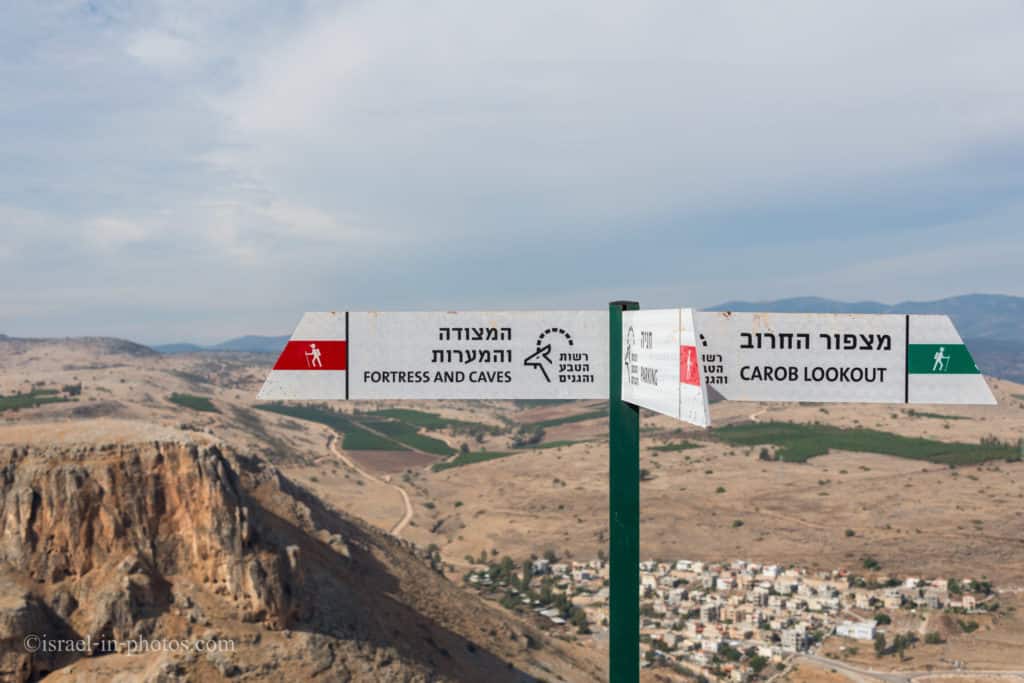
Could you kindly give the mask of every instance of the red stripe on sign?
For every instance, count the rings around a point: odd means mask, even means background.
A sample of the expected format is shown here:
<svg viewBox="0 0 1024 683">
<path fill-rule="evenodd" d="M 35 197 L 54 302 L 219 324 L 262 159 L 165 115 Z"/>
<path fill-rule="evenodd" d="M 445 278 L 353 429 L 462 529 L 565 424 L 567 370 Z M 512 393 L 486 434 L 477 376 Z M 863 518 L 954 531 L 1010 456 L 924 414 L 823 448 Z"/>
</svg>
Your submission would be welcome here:
<svg viewBox="0 0 1024 683">
<path fill-rule="evenodd" d="M 347 342 L 334 340 L 326 341 L 305 340 L 299 341 L 293 340 L 288 342 L 278 359 L 273 370 L 325 370 L 342 371 L 346 370 L 347 360 Z"/>
<path fill-rule="evenodd" d="M 680 379 L 681 383 L 697 386 L 701 385 L 700 384 L 699 363 L 696 346 L 687 346 L 685 345 L 680 347 Z"/>
</svg>

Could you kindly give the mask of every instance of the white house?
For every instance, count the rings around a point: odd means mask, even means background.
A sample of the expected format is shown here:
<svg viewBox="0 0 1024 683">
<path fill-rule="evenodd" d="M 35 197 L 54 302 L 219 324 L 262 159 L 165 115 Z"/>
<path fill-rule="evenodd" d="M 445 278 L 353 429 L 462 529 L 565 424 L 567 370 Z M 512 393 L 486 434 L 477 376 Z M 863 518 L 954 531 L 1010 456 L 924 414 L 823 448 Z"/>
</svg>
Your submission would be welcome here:
<svg viewBox="0 0 1024 683">
<path fill-rule="evenodd" d="M 844 621 L 839 623 L 836 628 L 836 632 L 839 636 L 861 640 L 873 640 L 875 637 L 877 622 L 872 620 L 858 622 L 848 621 Z"/>
</svg>

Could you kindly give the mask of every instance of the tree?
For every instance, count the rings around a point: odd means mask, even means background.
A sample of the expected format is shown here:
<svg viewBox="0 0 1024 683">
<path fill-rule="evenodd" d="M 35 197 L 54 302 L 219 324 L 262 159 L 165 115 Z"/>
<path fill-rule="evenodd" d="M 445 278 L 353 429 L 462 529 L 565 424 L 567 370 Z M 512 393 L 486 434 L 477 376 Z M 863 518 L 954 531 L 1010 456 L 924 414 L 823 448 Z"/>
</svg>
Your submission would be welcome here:
<svg viewBox="0 0 1024 683">
<path fill-rule="evenodd" d="M 521 588 L 524 592 L 528 590 L 533 576 L 532 565 L 531 561 L 525 559 L 521 565 L 522 569 Z"/>
<path fill-rule="evenodd" d="M 917 635 L 911 632 L 903 633 L 894 637 L 891 650 L 898 654 L 901 660 L 904 659 L 904 651 L 917 642 Z"/>
<path fill-rule="evenodd" d="M 511 583 L 515 578 L 514 572 L 515 570 L 515 562 L 510 556 L 504 556 L 498 566 L 498 578 L 504 581 Z"/>
<path fill-rule="evenodd" d="M 582 634 L 586 634 L 590 633 L 589 624 L 584 610 L 575 606 L 571 606 L 569 618 L 570 623 L 577 627 L 578 633 Z"/>
<path fill-rule="evenodd" d="M 720 654 L 728 660 L 734 662 L 739 661 L 742 657 L 742 653 L 736 649 L 725 643 L 720 649 Z"/>
<path fill-rule="evenodd" d="M 977 630 L 979 626 L 978 622 L 971 620 L 970 621 L 958 620 L 958 622 L 963 632 L 970 634 Z"/>
<path fill-rule="evenodd" d="M 884 635 L 880 633 L 875 636 L 874 643 L 874 648 L 876 657 L 881 657 L 886 651 L 886 639 Z"/>
</svg>

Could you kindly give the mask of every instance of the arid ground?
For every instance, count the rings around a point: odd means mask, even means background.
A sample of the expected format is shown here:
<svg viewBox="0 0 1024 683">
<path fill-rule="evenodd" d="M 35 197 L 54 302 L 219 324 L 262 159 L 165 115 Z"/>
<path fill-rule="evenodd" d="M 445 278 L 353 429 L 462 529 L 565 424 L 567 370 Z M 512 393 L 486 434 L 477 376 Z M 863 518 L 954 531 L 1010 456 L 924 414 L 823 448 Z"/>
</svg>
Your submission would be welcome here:
<svg viewBox="0 0 1024 683">
<path fill-rule="evenodd" d="M 567 558 L 591 559 L 607 548 L 608 447 L 602 402 L 530 403 L 500 402 L 376 402 L 327 406 L 351 417 L 393 409 L 415 410 L 438 418 L 417 432 L 448 447 L 455 455 L 434 452 L 431 443 L 394 441 L 394 449 L 346 449 L 344 436 L 323 423 L 263 410 L 255 397 L 272 359 L 259 355 L 209 353 L 160 356 L 110 342 L 73 340 L 57 342 L 1 342 L 0 397 L 79 385 L 81 391 L 67 400 L 0 412 L 0 444 L 38 446 L 134 443 L 173 440 L 203 445 L 226 444 L 238 452 L 258 455 L 328 504 L 424 548 L 436 544 L 453 581 L 458 581 L 467 555 L 500 553 L 520 561 L 550 549 Z M 651 413 L 642 415 L 641 557 L 658 559 L 747 560 L 820 569 L 860 569 L 865 556 L 877 560 L 880 575 L 982 577 L 996 585 L 1002 603 L 1024 610 L 1024 462 L 1011 458 L 954 466 L 892 455 L 835 450 L 801 463 L 776 460 L 776 444 L 738 444 L 717 436 L 728 425 L 780 422 L 867 429 L 936 441 L 978 444 L 984 439 L 1016 444 L 1024 434 L 1024 385 L 990 379 L 998 407 L 804 405 L 717 403 L 711 407 L 717 429 L 703 431 Z M 966 651 L 998 668 L 1024 668 L 1024 621 L 1013 613 L 995 618 L 970 637 L 950 638 L 945 645 L 918 648 L 906 669 L 945 669 Z M 792 681 L 833 681 L 838 676 L 805 661 L 786 675 Z M 513 454 L 460 466 L 436 467 L 478 453 Z M 360 422 L 382 439 L 390 422 Z M 868 647 L 856 662 L 873 665 Z"/>
</svg>

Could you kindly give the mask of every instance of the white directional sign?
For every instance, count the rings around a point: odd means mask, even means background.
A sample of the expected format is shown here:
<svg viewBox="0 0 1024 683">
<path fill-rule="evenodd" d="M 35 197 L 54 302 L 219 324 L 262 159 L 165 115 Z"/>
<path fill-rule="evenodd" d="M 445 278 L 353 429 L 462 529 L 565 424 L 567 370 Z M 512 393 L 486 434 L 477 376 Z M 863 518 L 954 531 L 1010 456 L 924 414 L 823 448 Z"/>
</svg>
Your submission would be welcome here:
<svg viewBox="0 0 1024 683">
<path fill-rule="evenodd" d="M 702 368 L 705 383 L 728 400 L 897 403 L 995 404 L 994 398 L 948 316 L 908 315 L 803 314 L 702 312 L 697 314 Z"/>
<path fill-rule="evenodd" d="M 608 397 L 608 314 L 602 311 L 563 311 L 507 312 L 355 312 L 305 313 L 258 396 L 264 399 L 599 399 Z"/>
<path fill-rule="evenodd" d="M 637 357 L 637 375 L 626 373 L 633 384 L 623 386 L 624 400 L 698 424 L 708 424 L 703 387 L 714 389 L 726 400 L 994 404 L 993 397 L 951 321 L 945 316 L 687 312 L 689 309 L 624 312 L 625 343 Z M 259 394 L 262 399 L 607 399 L 610 366 L 607 311 L 305 313 Z M 684 352 L 687 346 L 695 347 L 700 366 L 688 365 Z M 638 327 L 650 332 L 651 348 L 645 348 Z M 689 366 L 696 371 L 697 383 L 685 381 Z M 634 323 L 633 340 L 628 339 L 629 321 Z"/>
<path fill-rule="evenodd" d="M 622 399 L 633 404 L 701 426 L 709 426 L 710 420 L 706 394 L 701 381 L 693 309 L 666 309 L 629 311 L 623 311 L 623 347 Z"/>
</svg>

